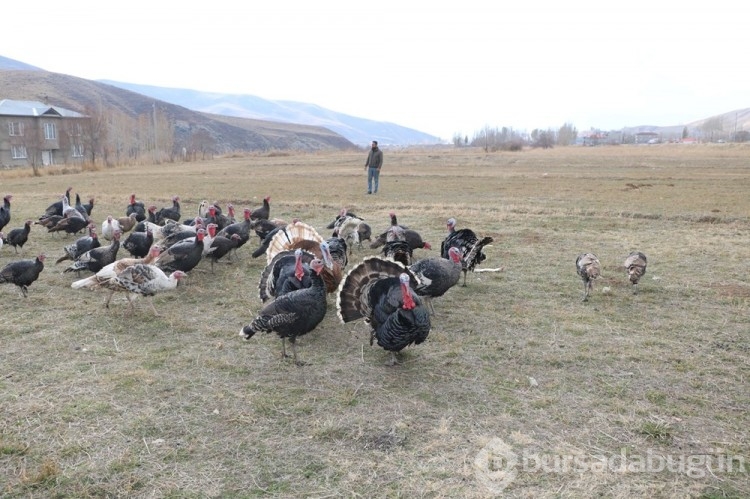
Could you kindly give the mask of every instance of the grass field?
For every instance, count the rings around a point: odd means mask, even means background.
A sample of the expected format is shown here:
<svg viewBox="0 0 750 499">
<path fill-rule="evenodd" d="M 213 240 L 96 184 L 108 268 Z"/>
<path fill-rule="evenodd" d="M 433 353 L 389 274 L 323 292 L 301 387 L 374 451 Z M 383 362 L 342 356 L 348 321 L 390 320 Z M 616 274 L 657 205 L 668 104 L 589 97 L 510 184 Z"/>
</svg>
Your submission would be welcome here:
<svg viewBox="0 0 750 499">
<path fill-rule="evenodd" d="M 274 335 L 258 335 L 243 343 L 237 333 L 260 309 L 256 283 L 266 260 L 249 258 L 256 240 L 241 249 L 237 265 L 219 265 L 213 276 L 206 261 L 190 274 L 186 284 L 153 300 L 162 315 L 155 317 L 144 300 L 131 316 L 122 297 L 106 311 L 101 293 L 69 289 L 73 278 L 53 263 L 73 237 L 47 233 L 36 224 L 21 257 L 30 258 L 43 251 L 50 259 L 25 300 L 11 284 L 0 287 L 3 312 L 0 339 L 0 494 L 4 497 L 494 497 L 750 497 L 750 148 L 727 145 L 575 148 L 487 154 L 479 149 L 386 151 L 379 194 L 366 196 L 365 153 L 235 156 L 204 162 L 64 173 L 56 168 L 38 178 L 16 171 L 0 172 L 0 191 L 13 194 L 11 229 L 39 216 L 69 185 L 85 199 L 95 195 L 94 221 L 123 214 L 130 192 L 149 203 L 167 207 L 171 195 L 180 194 L 185 216 L 195 214 L 201 199 L 255 208 L 270 194 L 272 217 L 305 220 L 328 237 L 325 227 L 343 206 L 366 218 L 376 233 L 387 229 L 389 210 L 438 248 L 449 217 L 495 241 L 483 266 L 504 271 L 469 275 L 467 287 L 455 287 L 437 301 L 429 340 L 402 353 L 400 366 L 387 367 L 388 352 L 370 345 L 367 325 L 339 323 L 331 296 L 327 316 L 316 330 L 297 341 L 302 368 L 280 358 L 280 340 Z M 604 270 L 588 303 L 581 303 L 582 284 L 575 272 L 575 256 L 588 251 L 598 254 Z M 635 248 L 647 254 L 650 263 L 637 295 L 632 294 L 621 262 Z M 0 252 L 0 266 L 17 258 L 7 245 Z M 372 252 L 354 249 L 355 262 Z M 417 259 L 438 252 L 417 250 Z"/>
</svg>

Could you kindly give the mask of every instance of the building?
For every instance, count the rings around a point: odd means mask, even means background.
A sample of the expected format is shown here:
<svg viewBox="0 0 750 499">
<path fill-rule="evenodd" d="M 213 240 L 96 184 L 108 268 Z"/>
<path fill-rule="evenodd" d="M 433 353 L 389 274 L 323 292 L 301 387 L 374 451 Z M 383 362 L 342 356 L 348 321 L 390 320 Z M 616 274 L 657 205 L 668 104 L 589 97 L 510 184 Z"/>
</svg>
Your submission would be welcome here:
<svg viewBox="0 0 750 499">
<path fill-rule="evenodd" d="M 89 122 L 88 117 L 77 112 L 40 102 L 32 101 L 22 101 L 3 99 L 0 103 L 0 166 L 5 167 L 36 166 L 60 164 L 79 164 L 84 161 L 85 153 L 84 147 L 86 130 Z"/>
</svg>

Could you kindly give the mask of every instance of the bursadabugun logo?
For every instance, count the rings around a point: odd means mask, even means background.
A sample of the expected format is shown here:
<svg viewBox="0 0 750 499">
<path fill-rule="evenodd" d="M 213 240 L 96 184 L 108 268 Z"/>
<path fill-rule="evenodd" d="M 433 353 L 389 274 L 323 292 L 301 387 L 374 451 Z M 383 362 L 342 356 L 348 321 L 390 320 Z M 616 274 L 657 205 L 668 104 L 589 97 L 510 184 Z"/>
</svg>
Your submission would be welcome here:
<svg viewBox="0 0 750 499">
<path fill-rule="evenodd" d="M 478 481 L 491 492 L 495 494 L 501 493 L 516 478 L 517 474 L 518 456 L 513 452 L 512 447 L 499 438 L 494 438 L 482 448 L 476 456 L 474 462 L 475 474 Z"/>
</svg>

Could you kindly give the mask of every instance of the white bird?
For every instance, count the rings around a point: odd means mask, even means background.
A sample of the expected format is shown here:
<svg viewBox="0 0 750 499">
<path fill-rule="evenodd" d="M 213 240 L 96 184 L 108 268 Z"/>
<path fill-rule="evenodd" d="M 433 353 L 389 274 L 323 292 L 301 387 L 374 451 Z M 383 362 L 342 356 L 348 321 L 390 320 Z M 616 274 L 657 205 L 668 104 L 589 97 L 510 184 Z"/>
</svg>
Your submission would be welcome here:
<svg viewBox="0 0 750 499">
<path fill-rule="evenodd" d="M 102 224 L 102 228 L 101 235 L 108 241 L 112 240 L 115 232 L 118 231 L 122 232 L 120 225 L 117 219 L 109 215 L 106 220 Z"/>
</svg>

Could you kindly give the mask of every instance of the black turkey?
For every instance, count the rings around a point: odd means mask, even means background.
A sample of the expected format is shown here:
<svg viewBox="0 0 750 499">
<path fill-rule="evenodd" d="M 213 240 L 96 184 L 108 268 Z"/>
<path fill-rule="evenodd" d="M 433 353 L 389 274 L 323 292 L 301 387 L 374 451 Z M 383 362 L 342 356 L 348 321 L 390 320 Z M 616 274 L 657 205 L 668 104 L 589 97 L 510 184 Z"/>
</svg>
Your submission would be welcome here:
<svg viewBox="0 0 750 499">
<path fill-rule="evenodd" d="M 120 233 L 116 232 L 110 245 L 106 246 L 101 246 L 90 250 L 78 257 L 64 272 L 75 272 L 79 277 L 81 271 L 86 270 L 95 273 L 116 260 L 117 255 L 120 245 Z"/>
<path fill-rule="evenodd" d="M 48 206 L 45 211 L 45 214 L 40 217 L 40 219 L 45 218 L 48 216 L 63 216 L 63 203 L 61 199 L 53 203 Z M 67 199 L 68 205 L 70 202 L 70 193 L 73 187 L 68 187 L 64 195 Z"/>
<path fill-rule="evenodd" d="M 18 247 L 22 248 L 28 240 L 32 223 L 32 220 L 27 220 L 22 228 L 17 228 L 13 229 L 9 232 L 5 238 L 5 244 L 8 244 L 14 247 L 16 255 L 18 252 Z"/>
<path fill-rule="evenodd" d="M 264 219 L 268 220 L 270 217 L 270 196 L 268 196 L 263 199 L 263 203 L 261 207 L 257 208 L 251 212 L 251 219 Z"/>
<path fill-rule="evenodd" d="M 633 294 L 638 294 L 638 283 L 642 276 L 645 275 L 647 266 L 647 259 L 646 255 L 638 251 L 632 251 L 625 260 L 624 265 L 627 271 L 629 279 L 633 287 Z"/>
<path fill-rule="evenodd" d="M 210 247 L 210 251 L 207 256 L 211 263 L 211 271 L 214 272 L 214 264 L 225 256 L 229 254 L 236 249 L 241 238 L 238 234 L 232 234 L 229 238 L 222 236 L 218 236 L 214 237 Z"/>
<path fill-rule="evenodd" d="M 241 329 L 240 334 L 244 339 L 248 339 L 258 332 L 275 332 L 282 340 L 282 358 L 286 357 L 285 341 L 288 337 L 291 346 L 295 364 L 301 365 L 297 358 L 296 347 L 296 339 L 300 336 L 304 335 L 315 329 L 325 317 L 327 308 L 325 285 L 320 275 L 324 265 L 320 259 L 315 259 L 310 262 L 312 283 L 310 287 L 290 292 L 273 300 L 264 306 L 252 322 Z"/>
<path fill-rule="evenodd" d="M 181 217 L 180 200 L 179 196 L 172 196 L 172 206 L 162 208 L 155 213 L 156 225 L 164 225 L 168 219 L 169 220 L 179 222 Z"/>
<path fill-rule="evenodd" d="M 474 271 L 476 265 L 480 264 L 486 259 L 486 255 L 482 251 L 485 246 L 493 242 L 493 238 L 489 236 L 480 238 L 470 229 L 455 230 L 456 220 L 451 218 L 447 221 L 448 235 L 441 244 L 441 256 L 447 260 L 449 257 L 449 251 L 450 247 L 454 247 L 458 248 L 461 254 L 462 264 L 462 270 L 464 277 L 462 286 L 466 286 L 466 277 L 468 271 Z"/>
<path fill-rule="evenodd" d="M 581 278 L 583 282 L 583 287 L 584 293 L 582 301 L 587 301 L 590 293 L 593 289 L 593 281 L 599 277 L 601 273 L 601 267 L 600 262 L 596 255 L 592 253 L 585 253 L 579 255 L 576 260 L 576 269 L 577 273 Z"/>
<path fill-rule="evenodd" d="M 410 270 L 419 278 L 420 284 L 414 289 L 418 295 L 422 296 L 432 315 L 436 314 L 432 303 L 432 299 L 442 296 L 451 288 L 457 284 L 460 279 L 462 271 L 461 257 L 458 248 L 453 247 L 449 249 L 449 255 L 450 259 L 444 259 L 440 257 L 433 257 L 420 260 L 410 266 Z"/>
<path fill-rule="evenodd" d="M 48 233 L 59 232 L 64 232 L 68 234 L 76 234 L 87 228 L 90 222 L 82 217 L 74 216 L 63 216 L 56 224 L 48 229 Z"/>
<path fill-rule="evenodd" d="M 188 273 L 199 264 L 202 258 L 204 247 L 203 241 L 205 234 L 205 229 L 198 229 L 193 240 L 186 239 L 171 246 L 157 258 L 155 265 L 166 272 L 173 272 L 178 270 Z"/>
<path fill-rule="evenodd" d="M 148 253 L 152 245 L 154 240 L 152 231 L 147 228 L 146 232 L 131 232 L 127 237 L 122 244 L 122 247 L 134 257 L 139 258 L 145 257 Z"/>
<path fill-rule="evenodd" d="M 45 254 L 40 254 L 36 259 L 22 260 L 12 262 L 7 264 L 0 272 L 0 284 L 5 283 L 13 284 L 20 289 L 24 297 L 27 297 L 28 287 L 39 278 L 40 273 L 44 270 Z"/>
<path fill-rule="evenodd" d="M 393 260 L 399 262 L 408 267 L 412 263 L 413 251 L 411 247 L 404 237 L 404 229 L 397 225 L 393 226 L 387 231 L 386 240 L 381 251 L 384 256 Z"/>
<path fill-rule="evenodd" d="M 421 284 L 415 275 L 400 263 L 376 257 L 368 257 L 350 271 L 342 281 L 338 293 L 337 304 L 338 316 L 343 323 L 363 319 L 372 327 L 370 344 L 377 340 L 378 345 L 391 353 L 389 365 L 397 364 L 396 353 L 412 344 L 419 344 L 425 341 L 431 328 L 429 312 L 422 304 L 420 297 L 412 290 Z"/>
<path fill-rule="evenodd" d="M 131 193 L 128 205 L 127 205 L 125 212 L 125 215 L 128 216 L 132 213 L 136 213 L 138 222 L 140 222 L 146 219 L 146 209 L 145 205 L 142 201 L 136 200 L 136 195 Z"/>
<path fill-rule="evenodd" d="M 88 228 L 89 230 L 89 235 L 81 237 L 71 244 L 68 245 L 63 248 L 64 255 L 57 259 L 56 264 L 58 264 L 66 260 L 74 260 L 76 259 L 89 250 L 99 247 L 101 245 L 93 224 L 89 224 Z"/>
<path fill-rule="evenodd" d="M 9 194 L 4 197 L 3 202 L 3 206 L 0 206 L 0 232 L 10 222 L 11 216 L 11 204 L 10 202 L 13 196 Z"/>
<path fill-rule="evenodd" d="M 271 299 L 278 297 L 293 291 L 306 288 L 312 286 L 310 263 L 316 257 L 311 253 L 298 248 L 294 250 L 287 250 L 279 252 L 263 270 L 260 277 L 258 288 L 261 301 L 265 303 Z"/>
</svg>

